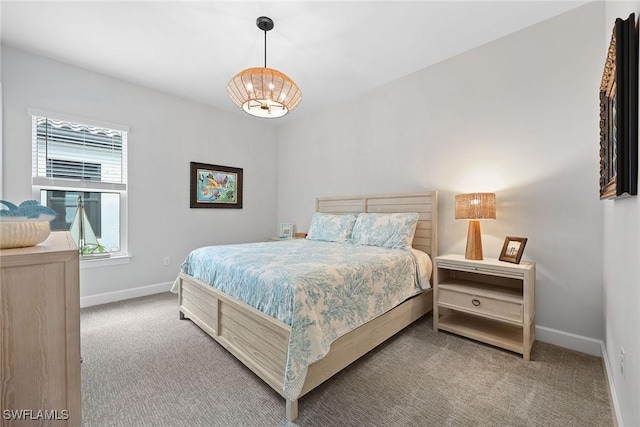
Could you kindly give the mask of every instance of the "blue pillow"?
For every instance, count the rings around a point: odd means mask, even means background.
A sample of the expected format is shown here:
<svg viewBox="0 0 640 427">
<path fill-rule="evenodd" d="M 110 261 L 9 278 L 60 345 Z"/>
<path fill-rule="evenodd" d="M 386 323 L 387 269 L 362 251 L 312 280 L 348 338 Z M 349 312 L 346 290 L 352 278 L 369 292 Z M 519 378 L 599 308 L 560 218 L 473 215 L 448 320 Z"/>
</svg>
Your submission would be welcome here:
<svg viewBox="0 0 640 427">
<path fill-rule="evenodd" d="M 351 238 L 351 243 L 362 245 L 377 246 L 398 249 L 406 249 L 411 248 L 419 215 L 415 213 L 360 213 L 353 228 Z"/>
<path fill-rule="evenodd" d="M 314 240 L 334 242 L 345 242 L 349 240 L 354 224 L 356 221 L 356 216 L 351 214 L 343 215 L 338 215 L 322 213 L 314 213 L 311 222 L 309 230 L 306 238 L 310 240 Z"/>
</svg>

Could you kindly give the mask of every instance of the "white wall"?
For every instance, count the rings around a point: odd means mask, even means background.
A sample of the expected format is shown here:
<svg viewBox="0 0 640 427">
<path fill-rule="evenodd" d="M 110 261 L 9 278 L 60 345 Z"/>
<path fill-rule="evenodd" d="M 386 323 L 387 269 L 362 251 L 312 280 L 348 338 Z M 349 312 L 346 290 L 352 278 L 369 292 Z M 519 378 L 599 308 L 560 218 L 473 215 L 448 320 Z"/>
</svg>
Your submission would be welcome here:
<svg viewBox="0 0 640 427">
<path fill-rule="evenodd" d="M 604 295 L 606 331 L 605 336 L 605 343 L 622 420 L 625 426 L 640 426 L 640 349 L 640 197 L 631 197 L 626 199 L 603 202 L 604 208 Z M 601 42 L 608 46 L 616 18 L 626 19 L 630 13 L 636 13 L 636 24 L 640 13 L 640 0 L 630 2 L 606 2 L 605 33 Z M 625 349 L 625 372 L 623 377 L 620 370 L 620 347 Z"/>
<path fill-rule="evenodd" d="M 31 122 L 27 107 L 131 126 L 128 139 L 129 155 L 128 209 L 129 251 L 133 256 L 129 264 L 81 270 L 81 293 L 83 297 L 170 282 L 176 278 L 179 265 L 191 249 L 204 245 L 265 240 L 276 232 L 277 165 L 275 133 L 272 127 L 252 118 L 226 113 L 162 93 L 3 46 L 2 51 L 2 84 L 4 91 L 4 161 L 2 166 L 6 200 L 17 202 L 32 198 L 31 183 Z M 191 161 L 244 168 L 244 186 L 243 209 L 189 209 L 189 165 Z M 172 257 L 172 266 L 163 267 L 163 256 Z M 223 87 L 220 92 L 210 96 L 227 96 Z"/>
<path fill-rule="evenodd" d="M 482 222 L 484 256 L 497 258 L 506 235 L 529 237 L 523 258 L 537 262 L 536 319 L 540 339 L 553 342 L 572 338 L 554 330 L 590 338 L 576 344 L 581 350 L 599 354 L 604 331 L 602 276 L 603 208 L 599 198 L 599 117 L 598 94 L 605 49 L 602 43 L 604 5 L 598 1 L 460 55 L 367 93 L 315 116 L 302 118 L 279 129 L 279 220 L 295 221 L 301 230 L 307 229 L 316 197 L 347 194 L 396 192 L 435 189 L 440 190 L 440 254 L 464 252 L 467 222 L 454 220 L 454 194 L 487 190 L 497 194 L 497 220 Z"/>
</svg>

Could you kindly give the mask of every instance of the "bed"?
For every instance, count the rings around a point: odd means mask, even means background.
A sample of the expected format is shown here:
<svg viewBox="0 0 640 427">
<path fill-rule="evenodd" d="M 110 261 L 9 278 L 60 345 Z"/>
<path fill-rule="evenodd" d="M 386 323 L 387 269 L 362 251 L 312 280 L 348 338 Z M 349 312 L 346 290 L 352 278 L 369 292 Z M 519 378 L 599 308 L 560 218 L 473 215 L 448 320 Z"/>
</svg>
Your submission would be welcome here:
<svg viewBox="0 0 640 427">
<path fill-rule="evenodd" d="M 267 309 L 260 310 L 242 301 L 235 292 L 242 288 L 233 286 L 216 288 L 207 283 L 208 279 L 196 274 L 197 269 L 184 268 L 191 263 L 193 252 L 184 263 L 175 285 L 179 300 L 180 319 L 189 319 L 212 337 L 283 397 L 286 401 L 286 419 L 292 421 L 298 417 L 298 399 L 306 394 L 357 359 L 427 313 L 432 310 L 432 292 L 428 284 L 407 297 L 392 303 L 392 307 L 376 307 L 383 312 L 357 327 L 340 326 L 334 335 L 317 339 L 304 337 L 304 342 L 311 341 L 310 348 L 322 355 L 320 359 L 299 368 L 290 348 L 298 347 L 302 331 L 315 331 L 315 326 L 305 325 L 303 329 L 291 309 L 301 307 L 301 303 L 292 303 L 286 289 L 278 292 L 278 298 L 289 302 L 288 309 L 281 309 L 271 312 Z M 316 198 L 316 212 L 323 214 L 342 215 L 365 213 L 390 214 L 411 212 L 417 214 L 417 223 L 411 243 L 412 247 L 433 257 L 437 256 L 437 191 L 426 192 Z M 327 243 L 302 240 L 292 240 L 288 242 L 270 242 L 252 244 L 258 252 L 262 251 L 259 259 L 266 259 L 269 252 L 288 251 L 294 253 L 310 250 L 327 251 L 324 247 Z M 354 245 L 336 243 L 329 252 L 338 254 L 337 250 L 344 250 L 343 255 L 335 255 L 346 260 L 354 249 L 345 247 Z M 240 261 L 249 245 L 230 245 L 223 248 L 240 251 L 235 256 Z M 277 269 L 279 274 L 294 278 L 298 264 L 287 269 L 283 267 Z M 378 254 L 369 247 L 369 256 L 391 257 L 392 250 Z M 323 343 L 328 351 L 322 352 L 315 348 L 315 342 Z M 227 276 L 228 282 L 241 281 L 235 273 Z M 387 280 L 380 271 L 373 276 L 382 281 Z M 276 274 L 273 267 L 260 275 Z M 296 351 L 308 357 L 315 357 L 307 351 Z M 313 324 L 322 322 L 315 318 Z M 261 305 L 250 301 L 257 308 Z M 207 248 L 199 248 L 200 254 Z M 255 260 L 247 265 L 257 264 Z M 264 265 L 271 265 L 267 259 Z"/>
</svg>

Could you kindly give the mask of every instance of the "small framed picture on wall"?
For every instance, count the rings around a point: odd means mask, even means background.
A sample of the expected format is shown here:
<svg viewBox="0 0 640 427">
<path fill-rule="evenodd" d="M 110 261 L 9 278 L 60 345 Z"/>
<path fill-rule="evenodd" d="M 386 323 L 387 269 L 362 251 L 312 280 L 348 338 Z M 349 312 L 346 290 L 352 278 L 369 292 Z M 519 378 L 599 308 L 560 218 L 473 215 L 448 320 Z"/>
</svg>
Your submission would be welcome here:
<svg viewBox="0 0 640 427">
<path fill-rule="evenodd" d="M 293 224 L 291 223 L 281 223 L 280 226 L 279 238 L 289 239 L 293 237 Z"/>
<path fill-rule="evenodd" d="M 511 237 L 507 236 L 505 240 L 499 259 L 499 260 L 514 263 L 519 264 L 528 238 L 516 237 Z"/>
</svg>

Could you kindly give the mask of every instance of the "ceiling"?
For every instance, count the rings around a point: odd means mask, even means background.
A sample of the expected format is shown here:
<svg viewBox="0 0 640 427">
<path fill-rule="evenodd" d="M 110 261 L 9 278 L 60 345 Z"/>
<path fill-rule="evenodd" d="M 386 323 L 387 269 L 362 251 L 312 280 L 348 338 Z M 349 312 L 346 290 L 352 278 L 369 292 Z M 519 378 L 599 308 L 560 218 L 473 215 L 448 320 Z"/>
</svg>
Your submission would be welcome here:
<svg viewBox="0 0 640 427">
<path fill-rule="evenodd" d="M 264 34 L 255 25 L 256 17 L 264 15 L 273 18 L 276 27 L 267 34 L 267 65 L 288 74 L 302 88 L 303 98 L 297 109 L 286 117 L 268 121 L 278 124 L 284 123 L 399 78 L 546 19 L 583 5 L 586 1 L 321 1 L 69 1 L 2 1 L 0 5 L 2 43 L 84 68 L 239 114 L 246 114 L 231 101 L 226 92 L 227 82 L 238 72 L 246 68 L 264 65 Z"/>
</svg>

